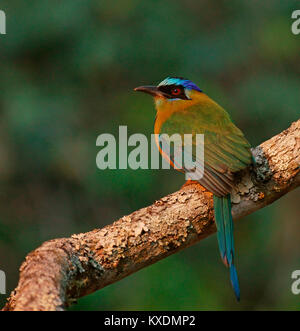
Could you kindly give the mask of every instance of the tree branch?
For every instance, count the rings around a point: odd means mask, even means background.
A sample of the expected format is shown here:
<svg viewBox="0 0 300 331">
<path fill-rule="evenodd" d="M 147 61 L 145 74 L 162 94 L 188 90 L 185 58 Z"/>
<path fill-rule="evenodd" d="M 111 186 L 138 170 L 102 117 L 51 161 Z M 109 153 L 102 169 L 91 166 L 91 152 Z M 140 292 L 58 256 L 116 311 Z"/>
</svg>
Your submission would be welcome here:
<svg viewBox="0 0 300 331">
<path fill-rule="evenodd" d="M 152 205 L 134 212 L 103 228 L 66 238 L 48 241 L 27 256 L 20 269 L 20 277 L 18 286 L 11 294 L 3 310 L 62 310 L 78 298 L 93 292 L 117 281 L 145 267 L 201 240 L 216 231 L 214 223 L 212 195 L 196 183 L 183 186 L 180 190 L 157 201 Z M 233 204 L 232 213 L 235 220 L 253 212 L 268 205 L 296 187 L 300 185 L 300 119 L 286 130 L 255 148 L 253 152 L 257 162 L 256 166 L 246 170 L 238 175 L 236 188 L 232 196 Z"/>
</svg>

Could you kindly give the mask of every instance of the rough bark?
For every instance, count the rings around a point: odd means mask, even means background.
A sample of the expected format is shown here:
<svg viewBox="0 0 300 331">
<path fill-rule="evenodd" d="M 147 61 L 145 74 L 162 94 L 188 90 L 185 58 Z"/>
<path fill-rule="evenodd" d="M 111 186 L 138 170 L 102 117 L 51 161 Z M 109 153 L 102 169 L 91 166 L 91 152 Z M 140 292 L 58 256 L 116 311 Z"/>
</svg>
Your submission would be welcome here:
<svg viewBox="0 0 300 331">
<path fill-rule="evenodd" d="M 11 294 L 3 310 L 63 310 L 76 299 L 93 292 L 119 280 L 145 267 L 201 240 L 216 231 L 214 223 L 212 195 L 195 182 L 183 186 L 180 190 L 157 201 L 152 205 L 134 212 L 101 229 L 97 229 L 90 232 L 74 235 L 69 238 L 57 239 L 46 242 L 27 256 L 20 269 L 20 277 L 18 286 Z M 235 220 L 253 212 L 268 205 L 296 187 L 300 185 L 300 119 L 286 130 L 252 150 L 258 164 L 238 174 L 236 188 L 232 196 L 233 204 L 232 213 Z"/>
</svg>

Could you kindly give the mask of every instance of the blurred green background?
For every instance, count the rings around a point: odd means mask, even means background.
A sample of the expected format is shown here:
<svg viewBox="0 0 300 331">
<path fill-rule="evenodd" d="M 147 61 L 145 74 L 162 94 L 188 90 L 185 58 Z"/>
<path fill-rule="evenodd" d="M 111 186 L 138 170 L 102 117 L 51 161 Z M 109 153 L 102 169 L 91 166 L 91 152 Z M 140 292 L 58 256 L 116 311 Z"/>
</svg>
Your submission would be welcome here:
<svg viewBox="0 0 300 331">
<path fill-rule="evenodd" d="M 300 35 L 296 36 L 291 33 L 291 11 L 300 8 L 299 1 L 261 1 L 221 0 L 149 1 L 129 0 L 107 1 L 71 0 L 39 1 L 3 0 L 0 7 L 7 15 L 7 34 L 0 37 L 0 269 L 6 271 L 8 295 L 17 285 L 19 266 L 27 254 L 47 240 L 101 227 L 179 188 L 184 183 L 184 176 L 172 170 L 97 170 L 95 161 L 98 150 L 95 144 L 97 136 L 102 133 L 111 133 L 117 136 L 119 125 L 127 125 L 129 133 L 152 134 L 155 112 L 150 98 L 132 91 L 135 86 L 157 83 L 169 75 L 182 76 L 191 79 L 229 111 L 233 119 L 254 146 L 282 131 L 299 118 L 300 90 Z M 98 292 L 81 299 L 71 310 L 134 310 L 281 309 L 300 309 L 300 297 L 291 293 L 291 272 L 300 268 L 299 190 L 291 193 L 275 203 L 236 223 L 235 230 L 237 256 L 236 261 L 240 279 L 242 302 L 236 303 L 229 281 L 227 271 L 220 261 L 215 234 L 194 246 L 164 260 Z M 4 304 L 6 296 L 0 294 L 0 306 Z"/>
</svg>

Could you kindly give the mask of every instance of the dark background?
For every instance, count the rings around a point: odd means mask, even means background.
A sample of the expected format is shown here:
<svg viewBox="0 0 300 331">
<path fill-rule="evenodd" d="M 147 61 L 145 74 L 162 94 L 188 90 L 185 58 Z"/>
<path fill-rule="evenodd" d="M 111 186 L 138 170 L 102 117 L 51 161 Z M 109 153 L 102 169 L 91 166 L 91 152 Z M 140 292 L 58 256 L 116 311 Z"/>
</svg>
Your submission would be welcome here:
<svg viewBox="0 0 300 331">
<path fill-rule="evenodd" d="M 27 254 L 47 240 L 101 227 L 179 188 L 184 183 L 184 176 L 172 170 L 97 170 L 95 160 L 99 149 L 95 144 L 97 136 L 102 133 L 111 133 L 117 136 L 119 125 L 127 125 L 129 133 L 152 134 L 155 112 L 150 98 L 132 91 L 133 87 L 144 84 L 156 84 L 169 75 L 187 77 L 228 110 L 236 124 L 241 128 L 253 147 L 285 129 L 299 117 L 300 35 L 296 36 L 291 33 L 292 11 L 300 8 L 300 1 L 214 1 L 210 0 L 160 1 L 121 0 L 115 1 L 62 0 L 42 1 L 1 1 L 0 8 L 7 13 L 7 34 L 0 37 L 0 269 L 6 271 L 8 295 L 18 282 L 18 269 Z M 93 310 L 131 310 L 266 309 L 300 309 L 299 297 L 291 293 L 291 272 L 300 268 L 299 233 L 299 190 L 291 193 L 275 203 L 236 223 L 235 230 L 237 262 L 243 301 L 236 303 L 229 281 L 229 274 L 220 261 L 215 234 L 194 246 L 166 259 L 96 293 L 81 299 L 72 309 Z M 4 304 L 5 296 L 0 294 L 0 306 Z"/>
</svg>

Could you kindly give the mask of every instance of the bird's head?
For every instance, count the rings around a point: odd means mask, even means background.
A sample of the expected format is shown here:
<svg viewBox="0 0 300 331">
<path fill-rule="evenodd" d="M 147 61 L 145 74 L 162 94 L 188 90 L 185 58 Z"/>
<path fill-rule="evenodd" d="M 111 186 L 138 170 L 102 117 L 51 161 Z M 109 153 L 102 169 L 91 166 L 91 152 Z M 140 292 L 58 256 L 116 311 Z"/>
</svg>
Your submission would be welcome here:
<svg viewBox="0 0 300 331">
<path fill-rule="evenodd" d="M 134 89 L 136 91 L 147 93 L 153 96 L 155 100 L 156 107 L 158 108 L 166 106 L 172 106 L 173 107 L 178 105 L 179 107 L 184 105 L 184 102 L 190 101 L 197 97 L 202 91 L 199 87 L 190 80 L 179 77 L 168 77 L 156 86 L 141 86 Z"/>
</svg>

